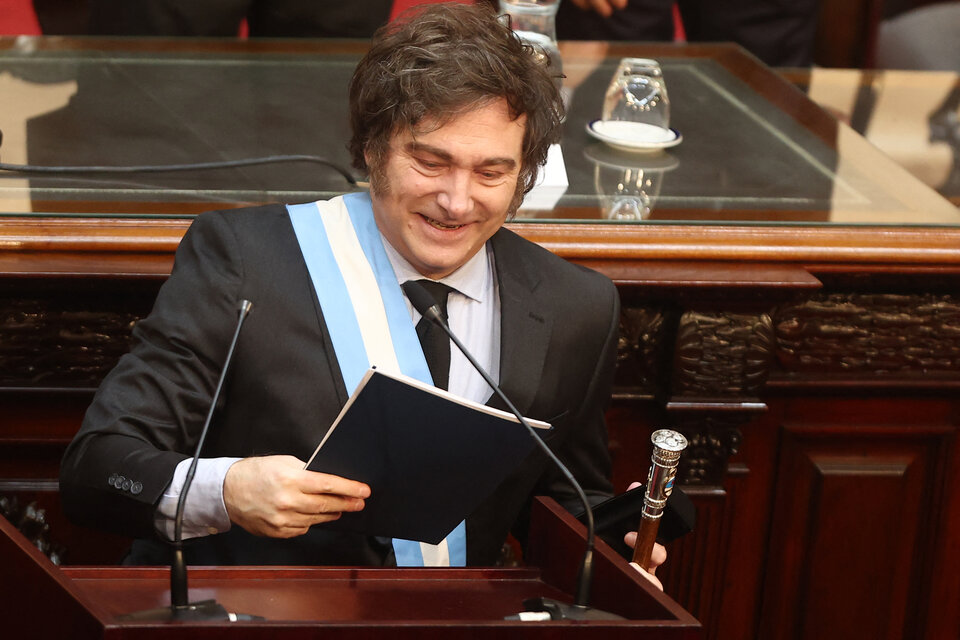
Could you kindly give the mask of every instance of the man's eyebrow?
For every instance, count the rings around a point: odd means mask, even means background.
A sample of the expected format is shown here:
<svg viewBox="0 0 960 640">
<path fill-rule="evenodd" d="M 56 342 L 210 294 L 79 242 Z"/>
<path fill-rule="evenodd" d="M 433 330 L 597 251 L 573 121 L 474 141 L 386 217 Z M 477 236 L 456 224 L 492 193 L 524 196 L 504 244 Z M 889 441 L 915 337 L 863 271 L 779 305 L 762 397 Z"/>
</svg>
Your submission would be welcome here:
<svg viewBox="0 0 960 640">
<path fill-rule="evenodd" d="M 428 153 L 446 162 L 452 162 L 453 157 L 448 151 L 414 140 L 405 143 L 405 150 L 409 153 L 421 152 Z M 495 157 L 485 159 L 476 166 L 502 166 L 507 169 L 513 169 L 517 164 L 515 159 L 508 157 Z"/>
</svg>

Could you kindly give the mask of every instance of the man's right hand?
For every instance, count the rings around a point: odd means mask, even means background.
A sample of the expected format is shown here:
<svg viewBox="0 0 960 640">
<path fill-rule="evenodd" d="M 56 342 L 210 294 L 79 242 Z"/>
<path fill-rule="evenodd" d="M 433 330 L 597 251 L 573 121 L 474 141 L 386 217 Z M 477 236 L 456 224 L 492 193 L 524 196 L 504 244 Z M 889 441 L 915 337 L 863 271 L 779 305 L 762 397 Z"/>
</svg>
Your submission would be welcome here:
<svg viewBox="0 0 960 640">
<path fill-rule="evenodd" d="M 293 456 L 278 455 L 246 458 L 233 464 L 227 472 L 223 486 L 223 499 L 231 522 L 256 535 L 281 538 L 289 538 L 302 535 L 313 525 L 338 519 L 342 512 L 354 512 L 364 509 L 364 499 L 370 496 L 370 488 L 365 484 L 337 476 L 304 470 L 304 462 Z"/>
</svg>

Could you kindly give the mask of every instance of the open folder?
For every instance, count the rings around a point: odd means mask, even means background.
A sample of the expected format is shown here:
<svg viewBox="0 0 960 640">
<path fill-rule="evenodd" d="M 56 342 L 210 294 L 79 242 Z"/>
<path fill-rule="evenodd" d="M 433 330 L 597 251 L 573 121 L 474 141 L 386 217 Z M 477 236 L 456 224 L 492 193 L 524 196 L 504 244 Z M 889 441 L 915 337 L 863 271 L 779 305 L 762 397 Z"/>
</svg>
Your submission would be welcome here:
<svg viewBox="0 0 960 640">
<path fill-rule="evenodd" d="M 478 507 L 530 452 L 535 444 L 527 431 L 513 415 L 460 397 L 408 377 L 369 369 L 308 462 L 306 468 L 364 482 L 372 488 L 362 512 L 344 513 L 338 520 L 319 526 L 373 535 L 421 541 L 436 544 Z M 533 428 L 550 430 L 548 423 L 527 419 Z"/>
</svg>

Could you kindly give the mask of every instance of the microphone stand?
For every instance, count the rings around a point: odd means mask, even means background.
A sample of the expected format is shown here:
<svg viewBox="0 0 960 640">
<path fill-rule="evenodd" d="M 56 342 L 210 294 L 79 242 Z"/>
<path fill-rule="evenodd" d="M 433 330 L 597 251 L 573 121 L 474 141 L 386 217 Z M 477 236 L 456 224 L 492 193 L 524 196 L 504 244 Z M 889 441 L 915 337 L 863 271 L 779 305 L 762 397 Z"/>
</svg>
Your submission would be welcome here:
<svg viewBox="0 0 960 640">
<path fill-rule="evenodd" d="M 622 616 L 589 607 L 588 602 L 592 583 L 595 530 L 592 509 L 582 488 L 569 470 L 556 456 L 502 391 L 499 386 L 477 361 L 447 325 L 436 302 L 430 293 L 416 281 L 409 281 L 401 285 L 408 298 L 420 314 L 438 325 L 450 338 L 459 350 L 526 429 L 542 452 L 553 462 L 576 493 L 584 506 L 586 517 L 586 547 L 578 575 L 575 599 L 573 605 L 546 598 L 535 598 L 523 601 L 528 612 L 546 612 L 551 619 L 594 620 L 622 620 Z"/>
<path fill-rule="evenodd" d="M 195 475 L 200 455 L 235 349 L 244 320 L 252 308 L 252 303 L 245 299 L 241 301 L 238 321 L 210 405 L 192 460 L 187 472 L 179 498 L 175 518 L 173 549 L 173 558 L 171 562 L 170 581 L 171 606 L 137 612 L 120 616 L 121 619 L 131 621 L 219 621 L 262 620 L 257 616 L 230 613 L 215 600 L 211 599 L 193 603 L 189 603 L 187 569 L 183 554 L 182 526 L 187 496 Z"/>
</svg>

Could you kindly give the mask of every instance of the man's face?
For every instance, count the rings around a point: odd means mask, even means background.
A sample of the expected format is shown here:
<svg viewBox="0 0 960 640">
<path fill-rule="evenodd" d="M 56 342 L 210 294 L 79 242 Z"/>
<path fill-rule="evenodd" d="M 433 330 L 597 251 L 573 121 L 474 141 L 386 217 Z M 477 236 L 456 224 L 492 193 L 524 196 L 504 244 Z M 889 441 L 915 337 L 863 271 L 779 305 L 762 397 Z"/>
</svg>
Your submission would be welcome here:
<svg viewBox="0 0 960 640">
<path fill-rule="evenodd" d="M 380 167 L 371 167 L 371 196 L 376 223 L 387 241 L 422 275 L 435 279 L 448 275 L 467 262 L 501 226 L 509 213 L 516 193 L 526 118 L 512 119 L 506 102 L 501 99 L 462 113 L 438 128 L 419 133 L 407 130 L 394 135 Z"/>
</svg>

